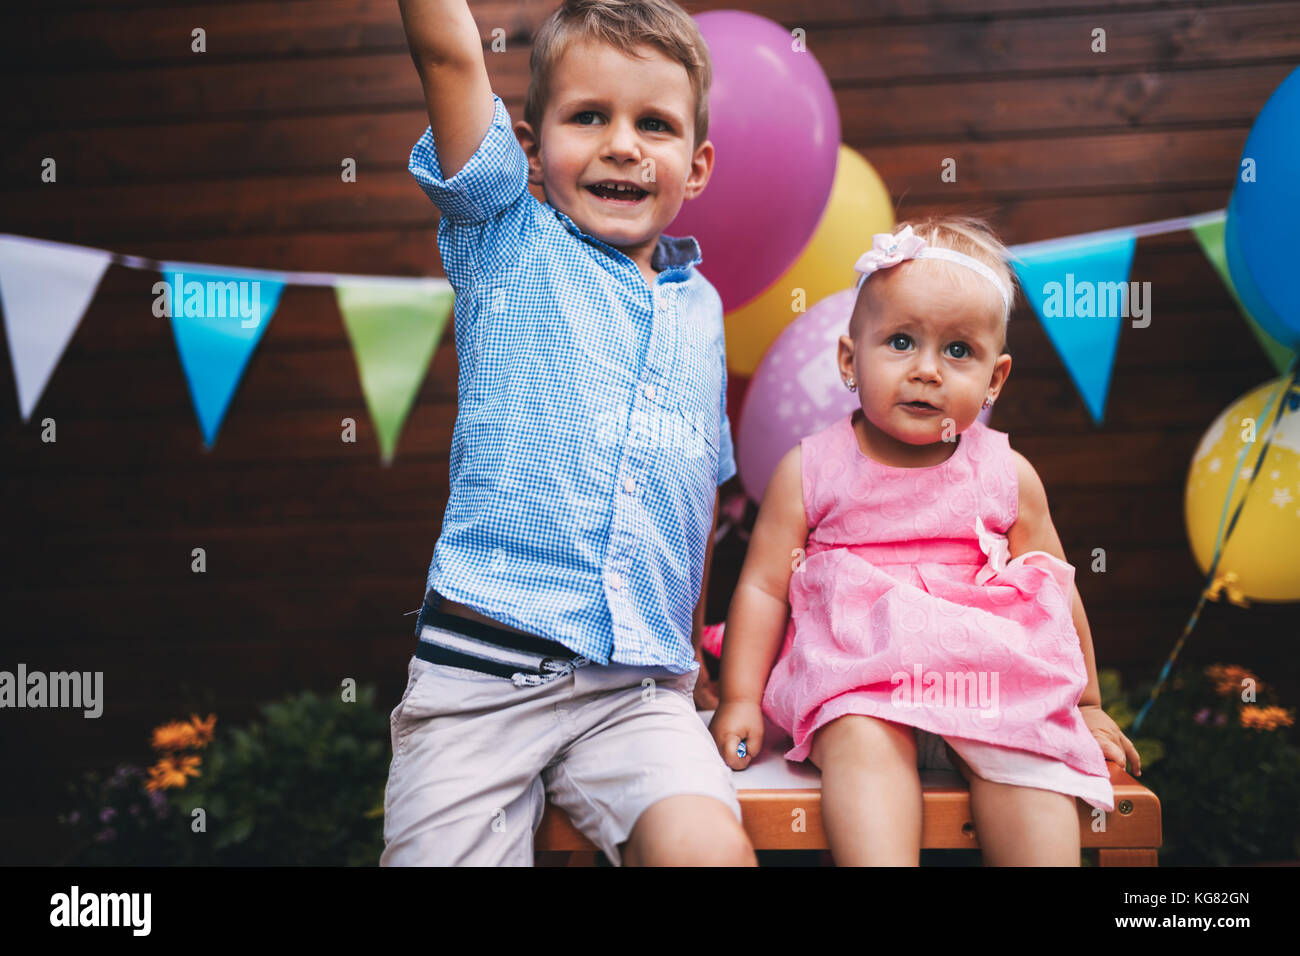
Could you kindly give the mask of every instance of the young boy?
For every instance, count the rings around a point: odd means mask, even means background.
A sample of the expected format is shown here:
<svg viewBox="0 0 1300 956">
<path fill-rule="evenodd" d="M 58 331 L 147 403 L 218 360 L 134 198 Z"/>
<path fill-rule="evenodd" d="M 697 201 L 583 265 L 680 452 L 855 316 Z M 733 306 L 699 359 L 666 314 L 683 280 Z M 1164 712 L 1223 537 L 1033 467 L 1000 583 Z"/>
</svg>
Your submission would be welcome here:
<svg viewBox="0 0 1300 956">
<path fill-rule="evenodd" d="M 695 240 L 660 233 L 709 180 L 714 148 L 705 140 L 711 64 L 694 21 L 670 0 L 568 0 L 543 24 L 534 40 L 524 121 L 514 125 L 488 82 L 479 31 L 464 0 L 400 0 L 406 33 L 424 89 L 430 125 L 411 152 L 410 170 L 442 214 L 437 236 L 445 270 L 457 294 L 458 411 L 450 455 L 450 495 L 429 573 L 406 690 L 391 716 L 393 755 L 386 795 L 384 864 L 531 865 L 534 835 L 547 795 L 614 864 L 754 865 L 754 852 L 742 828 L 734 784 L 694 706 L 704 571 L 709 560 L 719 485 L 736 473 L 727 420 L 721 299 L 694 267 L 702 260 Z M 543 187 L 547 204 L 529 194 L 529 182 Z"/>
</svg>

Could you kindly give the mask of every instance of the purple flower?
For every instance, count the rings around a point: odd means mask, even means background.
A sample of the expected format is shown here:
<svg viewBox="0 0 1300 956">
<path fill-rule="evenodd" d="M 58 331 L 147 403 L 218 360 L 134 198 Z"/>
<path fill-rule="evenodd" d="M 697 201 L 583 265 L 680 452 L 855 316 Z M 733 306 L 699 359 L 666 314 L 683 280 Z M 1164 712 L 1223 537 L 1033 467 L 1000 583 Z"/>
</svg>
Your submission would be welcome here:
<svg viewBox="0 0 1300 956">
<path fill-rule="evenodd" d="M 102 843 L 106 842 L 110 842 L 116 838 L 116 832 L 113 828 L 109 827 L 96 834 L 95 840 Z"/>
<path fill-rule="evenodd" d="M 156 815 L 160 817 L 165 817 L 168 812 L 168 805 L 166 797 L 161 790 L 154 790 L 149 793 L 149 798 L 150 804 Z"/>
<path fill-rule="evenodd" d="M 74 810 L 68 814 L 68 822 L 74 825 L 78 823 L 81 817 L 80 812 Z"/>
<path fill-rule="evenodd" d="M 139 778 L 141 775 L 141 769 L 129 764 L 122 763 L 117 765 L 110 779 L 111 784 L 116 785 L 120 785 L 125 783 L 130 780 Z"/>
<path fill-rule="evenodd" d="M 140 805 L 137 803 L 132 803 L 129 811 L 131 816 L 138 817 L 141 811 Z"/>
<path fill-rule="evenodd" d="M 1199 724 L 1205 724 L 1209 718 L 1210 712 L 1209 708 L 1203 708 L 1194 715 L 1194 721 Z"/>
<path fill-rule="evenodd" d="M 101 810 L 99 817 L 100 822 L 107 823 L 111 821 L 116 815 L 116 810 L 111 807 L 106 807 Z"/>
<path fill-rule="evenodd" d="M 1216 726 L 1220 726 L 1224 724 L 1226 720 L 1225 715 L 1221 713 L 1217 714 L 1214 722 Z"/>
</svg>

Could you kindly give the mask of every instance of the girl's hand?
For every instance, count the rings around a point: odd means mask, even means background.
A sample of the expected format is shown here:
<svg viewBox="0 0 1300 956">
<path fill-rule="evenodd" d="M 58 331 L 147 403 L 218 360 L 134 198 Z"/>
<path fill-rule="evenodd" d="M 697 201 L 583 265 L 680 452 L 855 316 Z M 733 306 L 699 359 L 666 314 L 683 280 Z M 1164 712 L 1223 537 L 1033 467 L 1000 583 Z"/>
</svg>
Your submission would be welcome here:
<svg viewBox="0 0 1300 956">
<path fill-rule="evenodd" d="M 1140 756 L 1131 741 L 1120 729 L 1109 715 L 1099 705 L 1082 705 L 1078 708 L 1085 722 L 1101 746 L 1104 757 L 1128 768 L 1136 777 L 1141 775 Z"/>
<path fill-rule="evenodd" d="M 734 770 L 744 770 L 756 754 L 761 752 L 764 728 L 761 706 L 757 702 L 741 701 L 737 702 L 724 702 L 719 705 L 710 724 L 709 729 L 727 766 Z M 746 741 L 746 757 L 737 756 L 738 747 L 742 739 Z"/>
</svg>

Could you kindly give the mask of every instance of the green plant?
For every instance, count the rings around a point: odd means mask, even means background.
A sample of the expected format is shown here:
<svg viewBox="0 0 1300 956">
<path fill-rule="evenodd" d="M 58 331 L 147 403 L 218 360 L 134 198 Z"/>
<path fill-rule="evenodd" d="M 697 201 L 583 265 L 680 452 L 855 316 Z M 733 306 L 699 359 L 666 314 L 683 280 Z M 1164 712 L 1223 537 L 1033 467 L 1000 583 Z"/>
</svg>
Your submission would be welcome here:
<svg viewBox="0 0 1300 956">
<path fill-rule="evenodd" d="M 355 702 L 343 701 L 340 694 L 303 692 L 260 707 L 261 718 L 244 727 L 212 731 L 216 719 L 162 725 L 154 730 L 153 747 L 163 753 L 153 767 L 120 764 L 110 777 L 91 771 L 72 786 L 76 807 L 58 818 L 74 834 L 76 847 L 65 862 L 81 865 L 375 865 L 382 851 L 383 795 L 389 760 L 389 715 L 375 706 L 375 688 L 366 686 L 357 689 Z"/>
<path fill-rule="evenodd" d="M 1300 856 L 1300 752 L 1287 738 L 1286 728 L 1294 723 L 1294 713 L 1278 705 L 1275 692 L 1243 667 L 1216 664 L 1205 667 L 1185 666 L 1175 672 L 1149 712 L 1134 743 L 1142 758 L 1142 780 L 1161 800 L 1164 843 L 1160 853 L 1161 864 L 1222 865 L 1290 859 Z M 1126 697 L 1114 670 L 1099 672 L 1103 707 L 1126 734 L 1149 691 L 1149 685 Z"/>
<path fill-rule="evenodd" d="M 359 688 L 355 702 L 342 701 L 339 694 L 301 693 L 261 707 L 262 720 L 217 737 L 209 751 L 205 773 L 173 798 L 178 810 L 188 818 L 200 807 L 205 813 L 207 832 L 193 835 L 203 850 L 199 861 L 230 865 L 375 865 L 382 851 L 382 802 L 388 766 L 388 716 L 376 708 L 373 687 Z"/>
</svg>

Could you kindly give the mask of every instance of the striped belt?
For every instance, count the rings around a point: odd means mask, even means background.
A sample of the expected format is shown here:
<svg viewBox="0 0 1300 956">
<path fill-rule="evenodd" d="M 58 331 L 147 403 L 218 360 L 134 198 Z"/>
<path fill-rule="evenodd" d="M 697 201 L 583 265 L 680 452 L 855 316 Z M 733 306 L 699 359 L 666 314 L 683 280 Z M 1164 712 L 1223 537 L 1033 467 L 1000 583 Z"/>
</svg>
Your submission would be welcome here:
<svg viewBox="0 0 1300 956">
<path fill-rule="evenodd" d="M 417 627 L 419 639 L 414 655 L 425 661 L 464 668 L 509 679 L 518 687 L 543 684 L 570 673 L 576 668 L 591 662 L 558 642 L 514 632 L 437 610 L 442 598 L 434 589 L 428 589 Z"/>
</svg>

